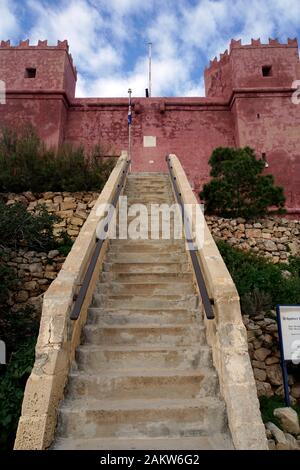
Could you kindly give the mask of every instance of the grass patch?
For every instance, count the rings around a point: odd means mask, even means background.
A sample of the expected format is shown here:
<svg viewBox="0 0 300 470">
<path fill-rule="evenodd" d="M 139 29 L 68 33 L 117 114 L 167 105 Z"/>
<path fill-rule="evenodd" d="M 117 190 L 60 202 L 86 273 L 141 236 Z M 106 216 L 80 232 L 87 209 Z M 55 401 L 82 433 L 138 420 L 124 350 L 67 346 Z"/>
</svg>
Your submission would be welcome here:
<svg viewBox="0 0 300 470">
<path fill-rule="evenodd" d="M 286 407 L 284 400 L 282 397 L 275 395 L 271 397 L 263 396 L 259 397 L 261 416 L 262 414 L 262 419 L 264 423 L 272 422 L 281 429 L 280 421 L 273 414 L 275 409 L 278 408 Z M 297 412 L 300 420 L 300 405 L 296 405 L 291 407 Z"/>
</svg>

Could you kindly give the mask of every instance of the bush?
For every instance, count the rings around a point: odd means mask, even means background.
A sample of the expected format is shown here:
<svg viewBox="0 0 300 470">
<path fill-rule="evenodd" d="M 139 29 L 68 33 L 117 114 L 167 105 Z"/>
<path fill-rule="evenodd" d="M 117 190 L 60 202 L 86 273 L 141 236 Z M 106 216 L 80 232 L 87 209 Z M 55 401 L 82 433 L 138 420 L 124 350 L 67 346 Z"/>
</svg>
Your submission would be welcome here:
<svg viewBox="0 0 300 470">
<path fill-rule="evenodd" d="M 29 340 L 33 336 L 38 333 L 39 322 L 40 320 L 33 307 L 27 305 L 26 307 L 17 311 L 1 308 L 0 328 L 1 330 L 1 340 L 5 341 L 7 352 L 7 359 L 9 360 L 10 356 L 19 349 L 20 345 L 25 341 Z"/>
<path fill-rule="evenodd" d="M 242 296 L 241 301 L 242 311 L 246 312 L 250 315 L 257 315 L 263 312 L 270 310 L 272 307 L 272 297 L 269 293 L 261 291 L 257 288 L 252 291 L 247 293 Z"/>
<path fill-rule="evenodd" d="M 34 214 L 30 213 L 22 203 L 16 203 L 11 205 L 7 205 L 0 201 L 0 236 L 1 244 L 8 247 L 16 247 L 24 245 L 32 250 L 43 251 L 48 251 L 55 247 L 57 244 L 53 234 L 53 225 L 61 219 L 55 215 L 49 214 L 44 205 L 38 205 Z"/>
<path fill-rule="evenodd" d="M 32 335 L 19 348 L 17 352 L 13 354 L 3 377 L 1 377 L 0 388 L 0 450 L 7 450 L 13 447 L 14 441 L 19 419 L 24 392 L 26 382 L 31 372 L 34 361 L 35 351 L 36 337 Z"/>
<path fill-rule="evenodd" d="M 300 303 L 300 278 L 298 269 L 300 265 L 300 258 L 293 258 L 289 264 L 280 265 L 276 265 L 262 257 L 250 252 L 244 252 L 237 248 L 232 247 L 227 243 L 220 240 L 217 244 L 229 271 L 235 283 L 241 299 L 241 305 L 243 313 L 255 313 L 257 306 L 259 311 L 273 309 L 278 304 L 296 304 Z M 285 278 L 282 274 L 283 270 L 287 270 L 291 272 L 291 277 Z"/>
<path fill-rule="evenodd" d="M 12 269 L 5 264 L 2 259 L 2 255 L 0 252 L 0 307 L 6 303 L 9 297 L 9 290 L 12 285 L 16 282 L 16 277 Z"/>
<path fill-rule="evenodd" d="M 103 152 L 98 146 L 91 155 L 85 155 L 83 148 L 75 148 L 66 144 L 55 150 L 46 148 L 39 138 L 36 132 L 31 126 L 27 126 L 17 133 L 6 128 L 2 129 L 2 136 L 0 140 L 0 192 L 20 192 L 29 190 L 33 192 L 56 191 L 101 191 L 113 167 L 112 159 L 102 160 L 99 156 Z"/>
<path fill-rule="evenodd" d="M 272 175 L 261 175 L 266 163 L 262 160 L 257 160 L 253 150 L 248 147 L 239 149 L 218 147 L 214 150 L 209 161 L 211 168 L 211 174 L 212 179 L 209 183 L 204 185 L 203 190 L 200 194 L 200 198 L 205 202 L 207 213 L 218 215 L 224 217 L 243 217 L 247 219 L 254 217 L 259 217 L 265 215 L 271 206 L 275 206 L 278 212 L 283 213 L 285 199 L 282 187 L 274 186 L 274 180 Z"/>
</svg>

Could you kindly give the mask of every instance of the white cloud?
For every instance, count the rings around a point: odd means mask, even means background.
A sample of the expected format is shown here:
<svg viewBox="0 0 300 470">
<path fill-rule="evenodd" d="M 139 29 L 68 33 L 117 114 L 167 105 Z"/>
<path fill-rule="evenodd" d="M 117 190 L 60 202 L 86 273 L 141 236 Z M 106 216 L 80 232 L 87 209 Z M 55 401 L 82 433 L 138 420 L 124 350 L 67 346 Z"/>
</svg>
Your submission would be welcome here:
<svg viewBox="0 0 300 470">
<path fill-rule="evenodd" d="M 68 39 L 70 46 L 75 58 L 75 62 L 88 74 L 93 75 L 101 73 L 105 70 L 113 70 L 115 66 L 120 65 L 120 57 L 118 53 L 101 32 L 102 32 L 105 26 L 105 22 L 99 11 L 88 3 L 86 0 L 73 0 L 69 2 L 62 2 L 62 7 L 53 6 L 49 7 L 36 0 L 29 0 L 28 4 L 37 15 L 37 21 L 30 33 L 31 40 L 36 42 L 40 39 L 46 38 L 55 43 L 57 39 Z"/>
<path fill-rule="evenodd" d="M 31 40 L 46 39 L 54 42 L 58 39 L 68 39 L 71 51 L 79 72 L 76 96 L 127 96 L 128 87 L 132 88 L 135 96 L 143 96 L 148 85 L 147 41 L 153 41 L 153 96 L 179 95 L 184 96 L 202 95 L 204 91 L 203 78 L 203 69 L 210 59 L 227 48 L 232 37 L 249 43 L 251 39 L 260 37 L 265 41 L 269 36 L 287 40 L 287 36 L 293 37 L 300 26 L 300 0 L 253 0 L 249 2 L 242 0 L 177 0 L 174 6 L 174 0 L 79 0 L 59 0 L 55 3 L 35 0 L 27 0 L 28 11 L 34 15 L 35 23 L 30 32 Z M 16 25 L 15 18 L 10 8 L 4 25 L 0 22 L 0 26 L 9 28 L 10 22 L 12 30 Z M 8 1 L 0 0 L 0 5 L 8 5 Z"/>
<path fill-rule="evenodd" d="M 15 10 L 15 6 L 14 2 L 7 0 L 0 0 L 0 37 L 5 40 L 10 39 L 14 39 L 17 34 L 19 30 L 19 26 Z"/>
</svg>

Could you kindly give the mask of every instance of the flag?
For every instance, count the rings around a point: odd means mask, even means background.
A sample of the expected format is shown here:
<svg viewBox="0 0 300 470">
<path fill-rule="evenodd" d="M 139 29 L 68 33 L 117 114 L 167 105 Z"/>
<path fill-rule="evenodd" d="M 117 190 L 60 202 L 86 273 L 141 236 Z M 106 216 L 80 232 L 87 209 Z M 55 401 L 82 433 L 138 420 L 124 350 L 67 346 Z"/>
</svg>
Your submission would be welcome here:
<svg viewBox="0 0 300 470">
<path fill-rule="evenodd" d="M 128 116 L 128 125 L 131 125 L 132 123 L 132 116 L 131 105 L 129 105 Z"/>
</svg>

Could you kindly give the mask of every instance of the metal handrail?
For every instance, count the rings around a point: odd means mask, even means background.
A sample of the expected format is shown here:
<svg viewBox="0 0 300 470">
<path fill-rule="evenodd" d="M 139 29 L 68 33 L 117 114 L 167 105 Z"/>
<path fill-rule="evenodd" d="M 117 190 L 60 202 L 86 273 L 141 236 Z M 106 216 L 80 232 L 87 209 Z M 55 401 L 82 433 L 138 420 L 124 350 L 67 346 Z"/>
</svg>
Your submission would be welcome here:
<svg viewBox="0 0 300 470">
<path fill-rule="evenodd" d="M 211 320 L 215 318 L 215 317 L 212 305 L 214 304 L 214 300 L 209 298 L 208 292 L 206 286 L 204 278 L 199 261 L 196 251 L 198 250 L 192 239 L 191 230 L 190 225 L 187 219 L 184 215 L 184 206 L 181 193 L 179 191 L 176 179 L 172 171 L 173 168 L 170 161 L 170 157 L 166 155 L 166 160 L 168 167 L 172 184 L 176 197 L 177 201 L 181 208 L 182 217 L 186 240 L 190 247 L 189 251 L 195 275 L 197 283 L 202 300 L 204 309 L 207 319 Z"/>
<path fill-rule="evenodd" d="M 82 306 L 84 302 L 89 286 L 92 277 L 97 263 L 97 261 L 105 239 L 98 239 L 88 267 L 78 294 L 74 297 L 75 302 L 70 314 L 70 320 L 77 320 L 80 314 Z M 130 160 L 126 161 L 126 166 L 122 173 L 114 195 L 111 204 L 116 208 L 117 203 L 121 192 L 124 185 L 130 164 Z M 107 232 L 109 224 L 109 222 L 107 222 L 104 227 L 104 231 Z"/>
</svg>

